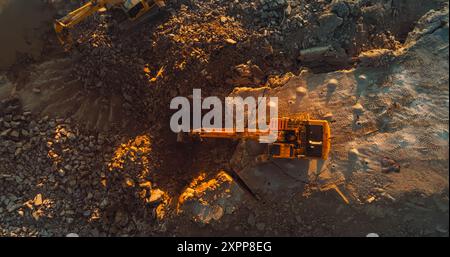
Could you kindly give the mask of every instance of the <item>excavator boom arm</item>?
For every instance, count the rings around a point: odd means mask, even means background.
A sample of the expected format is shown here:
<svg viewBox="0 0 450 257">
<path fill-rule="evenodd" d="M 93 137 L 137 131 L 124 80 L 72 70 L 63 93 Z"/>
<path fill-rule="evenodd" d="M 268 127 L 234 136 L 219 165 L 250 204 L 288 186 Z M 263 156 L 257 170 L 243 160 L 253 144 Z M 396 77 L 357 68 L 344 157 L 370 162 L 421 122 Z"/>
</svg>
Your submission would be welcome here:
<svg viewBox="0 0 450 257">
<path fill-rule="evenodd" d="M 236 138 L 243 139 L 249 139 L 256 140 L 260 138 L 258 137 L 269 135 L 270 131 L 266 131 L 256 130 L 246 129 L 242 132 L 238 132 L 234 129 L 222 129 L 216 130 L 201 129 L 199 130 L 194 130 L 190 133 L 198 135 L 203 138 L 219 138 L 238 139 Z"/>
<path fill-rule="evenodd" d="M 69 28 L 74 26 L 76 25 L 85 19 L 98 11 L 98 10 L 103 7 L 99 4 L 95 4 L 92 1 L 87 3 L 81 7 L 71 12 L 64 17 L 56 21 L 61 25 L 61 26 Z"/>
<path fill-rule="evenodd" d="M 109 1 L 102 0 L 96 1 L 92 0 L 94 1 L 90 1 L 81 7 L 71 12 L 64 17 L 55 21 L 54 26 L 57 36 L 59 40 L 63 45 L 70 41 L 71 41 L 70 36 L 68 30 L 95 13 L 106 5 Z"/>
</svg>

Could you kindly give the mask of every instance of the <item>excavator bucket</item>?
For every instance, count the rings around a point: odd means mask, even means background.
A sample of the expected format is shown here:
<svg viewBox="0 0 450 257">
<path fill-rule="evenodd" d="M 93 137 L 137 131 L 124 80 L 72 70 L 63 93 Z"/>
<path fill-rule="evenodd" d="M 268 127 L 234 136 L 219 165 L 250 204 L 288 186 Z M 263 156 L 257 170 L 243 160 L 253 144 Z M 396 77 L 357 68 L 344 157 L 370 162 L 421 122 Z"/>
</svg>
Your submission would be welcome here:
<svg viewBox="0 0 450 257">
<path fill-rule="evenodd" d="M 63 23 L 59 22 L 61 21 L 56 20 L 54 23 L 54 27 L 57 37 L 57 38 L 61 45 L 62 45 L 66 48 L 70 46 L 72 43 L 72 38 L 70 33 Z"/>
</svg>

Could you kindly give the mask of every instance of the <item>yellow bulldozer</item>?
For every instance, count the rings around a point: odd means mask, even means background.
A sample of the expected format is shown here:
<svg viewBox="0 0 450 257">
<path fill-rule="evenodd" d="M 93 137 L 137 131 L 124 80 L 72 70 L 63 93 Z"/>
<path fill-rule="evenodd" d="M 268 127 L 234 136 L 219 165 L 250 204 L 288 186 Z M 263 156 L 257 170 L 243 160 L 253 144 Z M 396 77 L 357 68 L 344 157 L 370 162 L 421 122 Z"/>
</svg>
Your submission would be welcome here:
<svg viewBox="0 0 450 257">
<path fill-rule="evenodd" d="M 143 19 L 151 14 L 151 11 L 157 11 L 161 8 L 165 7 L 165 0 L 91 0 L 79 8 L 69 13 L 65 16 L 55 21 L 54 26 L 58 39 L 62 45 L 69 48 L 72 43 L 72 38 L 69 30 L 92 15 L 99 12 L 111 11 L 115 13 L 119 13 L 121 18 L 119 22 L 126 23 L 135 23 L 138 21 Z"/>
</svg>

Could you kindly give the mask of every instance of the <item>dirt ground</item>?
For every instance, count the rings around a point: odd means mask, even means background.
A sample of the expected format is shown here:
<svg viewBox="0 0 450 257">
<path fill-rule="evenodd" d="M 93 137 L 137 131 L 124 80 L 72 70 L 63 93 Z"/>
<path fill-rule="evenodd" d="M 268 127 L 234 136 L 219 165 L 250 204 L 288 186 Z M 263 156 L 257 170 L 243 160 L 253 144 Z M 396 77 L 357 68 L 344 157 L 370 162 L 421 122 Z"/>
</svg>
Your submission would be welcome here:
<svg viewBox="0 0 450 257">
<path fill-rule="evenodd" d="M 36 0 L 0 0 L 0 33 L 4 39 L 0 52 L 0 236 L 64 236 L 72 232 L 84 236 L 364 236 L 371 232 L 383 236 L 449 236 L 448 159 L 449 82 L 448 75 L 448 5 L 447 1 L 365 0 L 273 0 L 209 1 L 169 0 L 167 10 L 126 31 L 120 31 L 108 13 L 97 14 L 72 29 L 75 43 L 70 51 L 65 51 L 57 41 L 52 26 L 52 20 L 81 5 L 80 1 Z M 260 146 L 252 142 L 220 139 L 180 144 L 169 127 L 171 99 L 176 96 L 191 96 L 193 88 L 202 88 L 202 96 L 262 95 L 279 97 L 281 115 L 291 117 L 306 111 L 316 118 L 329 120 L 332 128 L 332 147 L 330 158 L 325 161 L 308 160 L 280 161 L 258 165 L 247 165 L 260 152 Z M 236 178 L 234 171 L 259 196 L 259 200 L 245 190 Z M 17 18 L 17 12 L 30 13 L 22 19 Z"/>
</svg>

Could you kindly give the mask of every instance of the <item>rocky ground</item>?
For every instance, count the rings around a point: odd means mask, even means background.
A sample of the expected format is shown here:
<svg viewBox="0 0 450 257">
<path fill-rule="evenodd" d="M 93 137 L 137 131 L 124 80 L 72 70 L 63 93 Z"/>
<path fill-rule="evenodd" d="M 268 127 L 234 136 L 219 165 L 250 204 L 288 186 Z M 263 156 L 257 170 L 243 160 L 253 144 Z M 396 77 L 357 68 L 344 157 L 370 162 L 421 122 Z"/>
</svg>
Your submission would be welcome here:
<svg viewBox="0 0 450 257">
<path fill-rule="evenodd" d="M 168 2 L 168 10 L 126 32 L 120 31 L 107 14 L 95 15 L 72 31 L 76 42 L 70 51 L 64 52 L 54 36 L 49 19 L 41 25 L 40 54 L 21 50 L 14 63 L 3 69 L 0 78 L 0 236 L 63 236 L 71 232 L 84 236 L 224 235 L 267 236 L 363 236 L 371 232 L 386 236 L 448 236 L 448 5 L 443 1 L 318 1 L 276 0 L 204 1 L 174 0 Z M 257 94 L 266 93 L 280 97 L 283 116 L 305 111 L 331 121 L 334 138 L 331 159 L 326 162 L 283 162 L 238 170 L 242 177 L 263 199 L 256 200 L 234 181 L 230 171 L 240 166 L 254 153 L 251 143 L 221 140 L 179 145 L 169 127 L 169 102 L 176 95 L 190 96 L 193 88 L 202 88 L 202 95 Z M 36 1 L 56 17 L 80 5 L 78 1 Z M 1 2 L 0 16 L 14 9 Z"/>
</svg>

